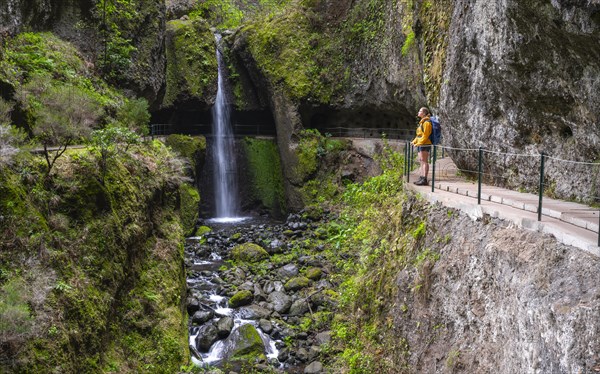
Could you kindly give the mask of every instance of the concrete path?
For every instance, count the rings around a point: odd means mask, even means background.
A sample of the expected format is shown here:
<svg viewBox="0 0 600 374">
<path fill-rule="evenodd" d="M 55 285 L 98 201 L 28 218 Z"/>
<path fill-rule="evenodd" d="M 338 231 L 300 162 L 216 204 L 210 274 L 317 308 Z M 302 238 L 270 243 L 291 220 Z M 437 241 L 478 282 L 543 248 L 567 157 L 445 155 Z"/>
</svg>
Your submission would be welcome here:
<svg viewBox="0 0 600 374">
<path fill-rule="evenodd" d="M 412 183 L 418 179 L 417 171 L 410 174 L 408 188 L 416 191 L 431 202 L 439 202 L 446 206 L 462 210 L 474 219 L 482 218 L 485 214 L 505 220 L 509 220 L 519 227 L 544 233 L 552 234 L 559 242 L 579 248 L 600 257 L 600 247 L 598 247 L 598 234 L 600 219 L 600 209 L 590 207 L 586 205 L 543 197 L 541 221 L 538 221 L 538 195 L 519 192 L 482 184 L 481 205 L 477 199 L 478 187 L 477 182 L 471 182 L 459 176 L 456 167 L 449 157 L 437 160 L 434 189 L 432 193 L 431 178 L 432 168 L 430 164 L 429 186 L 417 186 Z"/>
</svg>

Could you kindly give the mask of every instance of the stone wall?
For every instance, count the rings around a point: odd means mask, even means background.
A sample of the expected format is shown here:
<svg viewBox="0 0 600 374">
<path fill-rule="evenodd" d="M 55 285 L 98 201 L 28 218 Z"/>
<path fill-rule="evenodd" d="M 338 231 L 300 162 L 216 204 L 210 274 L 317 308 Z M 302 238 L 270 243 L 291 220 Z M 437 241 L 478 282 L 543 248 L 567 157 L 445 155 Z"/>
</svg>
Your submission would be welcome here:
<svg viewBox="0 0 600 374">
<path fill-rule="evenodd" d="M 558 243 L 550 236 L 515 228 L 503 221 L 488 217 L 475 222 L 459 211 L 432 205 L 427 221 L 427 233 L 423 246 L 441 254 L 435 263 L 425 263 L 415 275 L 405 270 L 398 273 L 397 282 L 399 293 L 394 302 L 397 306 L 393 312 L 395 332 L 407 338 L 410 349 L 410 363 L 417 372 L 440 373 L 452 372 L 479 373 L 592 373 L 600 362 L 600 341 L 596 338 L 600 332 L 600 285 L 597 270 L 600 265 L 600 259 L 593 255 Z M 415 293 L 416 281 L 423 286 Z"/>
</svg>

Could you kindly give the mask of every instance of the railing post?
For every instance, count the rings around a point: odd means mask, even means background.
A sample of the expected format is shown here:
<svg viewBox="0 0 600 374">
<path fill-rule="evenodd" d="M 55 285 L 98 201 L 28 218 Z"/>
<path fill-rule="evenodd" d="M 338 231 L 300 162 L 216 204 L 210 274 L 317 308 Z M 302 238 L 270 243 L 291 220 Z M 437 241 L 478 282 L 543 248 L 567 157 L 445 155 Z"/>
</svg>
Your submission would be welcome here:
<svg viewBox="0 0 600 374">
<path fill-rule="evenodd" d="M 481 196 L 482 176 L 482 165 L 483 151 L 482 147 L 479 147 L 478 164 L 478 192 L 477 197 L 478 195 L 478 205 L 482 204 L 481 203 Z"/>
<path fill-rule="evenodd" d="M 542 199 L 543 195 L 544 179 L 544 161 L 545 155 L 542 151 L 541 156 L 540 174 L 539 185 L 539 193 L 538 214 L 538 221 L 541 221 L 542 211 Z"/>
<path fill-rule="evenodd" d="M 408 152 L 409 154 L 408 161 L 409 159 L 408 164 L 407 179 L 407 183 L 410 182 L 410 173 L 412 169 L 412 164 L 413 148 L 409 143 Z"/>
<path fill-rule="evenodd" d="M 433 156 L 432 171 L 431 190 L 433 193 L 435 188 L 435 186 L 434 188 L 435 182 L 435 170 L 437 151 L 437 146 L 435 145 L 433 145 Z"/>
<path fill-rule="evenodd" d="M 407 182 L 408 180 L 408 142 L 404 142 L 404 176 L 406 179 Z"/>
</svg>

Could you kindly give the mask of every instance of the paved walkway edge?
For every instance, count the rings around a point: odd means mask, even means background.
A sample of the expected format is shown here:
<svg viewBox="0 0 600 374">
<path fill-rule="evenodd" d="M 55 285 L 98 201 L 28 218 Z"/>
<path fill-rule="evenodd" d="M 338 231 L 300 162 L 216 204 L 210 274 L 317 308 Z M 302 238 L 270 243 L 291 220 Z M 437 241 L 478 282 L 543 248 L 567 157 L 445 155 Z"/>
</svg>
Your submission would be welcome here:
<svg viewBox="0 0 600 374">
<path fill-rule="evenodd" d="M 484 215 L 512 222 L 516 227 L 553 235 L 558 242 L 578 248 L 594 255 L 600 257 L 600 248 L 597 244 L 597 234 L 589 230 L 575 226 L 555 218 L 544 216 L 542 221 L 537 221 L 537 213 L 505 205 L 488 200 L 482 200 L 481 205 L 477 205 L 477 200 L 472 197 L 436 189 L 436 192 L 431 192 L 431 187 L 424 188 L 415 186 L 411 183 L 406 183 L 405 188 L 414 191 L 431 203 L 439 203 L 447 207 L 461 210 L 473 220 L 483 219 Z"/>
</svg>

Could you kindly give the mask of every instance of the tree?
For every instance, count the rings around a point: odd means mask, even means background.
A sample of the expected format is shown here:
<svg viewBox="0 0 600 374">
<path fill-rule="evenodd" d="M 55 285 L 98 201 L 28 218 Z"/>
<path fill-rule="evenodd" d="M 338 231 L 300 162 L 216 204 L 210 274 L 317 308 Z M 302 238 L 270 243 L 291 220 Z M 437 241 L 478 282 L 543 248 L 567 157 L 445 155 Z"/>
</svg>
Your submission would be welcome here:
<svg viewBox="0 0 600 374">
<path fill-rule="evenodd" d="M 22 88 L 21 98 L 25 101 L 28 95 L 38 92 L 38 102 L 34 105 L 27 101 L 33 108 L 32 113 L 35 118 L 35 124 L 32 129 L 33 136 L 42 144 L 47 166 L 47 176 L 49 175 L 55 162 L 66 150 L 68 146 L 88 136 L 101 113 L 100 105 L 90 97 L 89 93 L 80 88 L 69 85 L 63 85 L 55 86 L 51 85 L 39 86 L 35 80 Z"/>
<path fill-rule="evenodd" d="M 148 125 L 150 120 L 150 114 L 148 110 L 148 102 L 143 98 L 139 98 L 127 100 L 117 115 L 117 120 L 127 128 L 134 131 L 143 136 L 148 135 L 149 131 Z"/>
<path fill-rule="evenodd" d="M 100 155 L 99 163 L 101 174 L 101 181 L 104 185 L 106 173 L 108 168 L 108 161 L 111 156 L 120 151 L 119 146 L 125 146 L 124 152 L 127 152 L 130 145 L 140 143 L 140 137 L 132 131 L 126 128 L 114 126 L 110 126 L 104 129 L 93 131 L 91 137 L 91 144 L 93 148 L 99 151 Z"/>
</svg>

